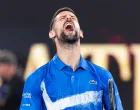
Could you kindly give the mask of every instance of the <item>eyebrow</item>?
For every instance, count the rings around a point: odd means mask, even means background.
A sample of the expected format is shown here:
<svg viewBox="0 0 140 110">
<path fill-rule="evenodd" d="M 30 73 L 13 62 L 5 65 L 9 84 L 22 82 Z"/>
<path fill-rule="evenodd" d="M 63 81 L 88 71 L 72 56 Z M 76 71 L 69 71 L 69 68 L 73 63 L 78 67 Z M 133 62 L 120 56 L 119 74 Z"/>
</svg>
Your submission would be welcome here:
<svg viewBox="0 0 140 110">
<path fill-rule="evenodd" d="M 66 15 L 62 15 L 59 17 L 66 17 Z"/>
<path fill-rule="evenodd" d="M 64 17 L 68 15 L 66 14 L 62 15 L 60 15 L 60 17 Z M 70 14 L 71 17 L 75 17 L 77 16 L 73 15 Z"/>
</svg>

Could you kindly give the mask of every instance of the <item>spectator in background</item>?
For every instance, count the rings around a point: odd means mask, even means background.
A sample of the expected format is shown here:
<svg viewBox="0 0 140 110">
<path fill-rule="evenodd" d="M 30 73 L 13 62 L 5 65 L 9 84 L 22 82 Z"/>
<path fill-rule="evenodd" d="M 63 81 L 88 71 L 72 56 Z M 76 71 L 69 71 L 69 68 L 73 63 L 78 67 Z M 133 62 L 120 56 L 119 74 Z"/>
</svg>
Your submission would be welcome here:
<svg viewBox="0 0 140 110">
<path fill-rule="evenodd" d="M 0 50 L 0 110 L 18 110 L 19 108 L 20 103 L 21 101 L 22 91 L 24 83 L 23 79 L 21 75 L 21 73 L 17 67 L 17 59 L 15 55 L 11 52 L 7 50 Z"/>
</svg>

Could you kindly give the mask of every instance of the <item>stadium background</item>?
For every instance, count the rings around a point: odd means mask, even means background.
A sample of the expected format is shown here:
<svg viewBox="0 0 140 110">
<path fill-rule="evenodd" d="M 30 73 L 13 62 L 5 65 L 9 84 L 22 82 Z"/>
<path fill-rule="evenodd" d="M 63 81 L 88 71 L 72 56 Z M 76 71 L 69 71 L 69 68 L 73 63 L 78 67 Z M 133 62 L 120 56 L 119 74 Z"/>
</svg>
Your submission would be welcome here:
<svg viewBox="0 0 140 110">
<path fill-rule="evenodd" d="M 61 7 L 67 6 L 72 8 L 76 13 L 79 19 L 79 21 L 85 37 L 81 42 L 84 44 L 121 44 L 125 44 L 129 47 L 134 43 L 140 44 L 140 22 L 139 18 L 140 18 L 139 12 L 140 8 L 138 2 L 131 0 L 124 1 L 120 0 L 113 1 L 109 0 L 105 1 L 101 0 L 86 0 L 80 1 L 72 0 L 68 1 L 64 0 L 40 0 L 42 1 L 36 0 L 1 0 L 0 3 L 0 49 L 8 49 L 14 52 L 18 56 L 20 66 L 25 69 L 31 45 L 35 43 L 44 43 L 48 45 L 50 57 L 52 58 L 56 51 L 55 46 L 49 38 L 48 39 L 49 26 L 52 16 L 57 9 Z M 131 69 L 132 79 L 126 82 L 122 81 L 119 76 L 119 69 L 117 63 L 113 57 L 110 57 L 109 65 L 109 69 L 114 77 L 118 86 L 122 102 L 125 110 L 133 110 L 134 106 L 133 96 L 134 96 L 134 56 L 130 53 Z"/>
</svg>

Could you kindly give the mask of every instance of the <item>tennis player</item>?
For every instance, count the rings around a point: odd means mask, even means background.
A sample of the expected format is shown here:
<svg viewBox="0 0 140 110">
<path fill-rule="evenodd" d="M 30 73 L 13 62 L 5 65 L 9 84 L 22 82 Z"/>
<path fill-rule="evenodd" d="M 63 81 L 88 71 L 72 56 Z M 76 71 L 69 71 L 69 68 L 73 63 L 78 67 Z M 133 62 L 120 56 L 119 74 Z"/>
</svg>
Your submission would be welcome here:
<svg viewBox="0 0 140 110">
<path fill-rule="evenodd" d="M 102 109 L 109 110 L 123 110 L 117 87 L 113 78 L 110 72 L 86 60 L 81 56 L 80 51 L 80 39 L 84 37 L 80 27 L 77 16 L 73 10 L 67 7 L 63 7 L 65 8 L 58 9 L 54 15 L 51 22 L 50 27 L 49 37 L 53 40 L 56 46 L 57 51 L 56 55 L 52 59 L 52 60 L 35 71 L 28 77 L 24 86 L 20 108 L 20 110 L 104 110 Z M 109 82 L 112 81 L 112 83 Z"/>
</svg>

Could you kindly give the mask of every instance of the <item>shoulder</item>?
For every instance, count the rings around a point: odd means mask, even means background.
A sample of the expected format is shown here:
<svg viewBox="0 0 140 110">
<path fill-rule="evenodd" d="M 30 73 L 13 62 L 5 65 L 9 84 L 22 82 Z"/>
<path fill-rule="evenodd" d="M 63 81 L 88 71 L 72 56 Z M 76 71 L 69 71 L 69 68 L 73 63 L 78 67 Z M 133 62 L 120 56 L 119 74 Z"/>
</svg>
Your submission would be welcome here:
<svg viewBox="0 0 140 110">
<path fill-rule="evenodd" d="M 99 79 L 102 86 L 106 88 L 108 84 L 109 79 L 110 79 L 114 80 L 112 74 L 106 69 L 104 69 L 104 68 L 97 65 L 89 61 L 87 61 L 87 65 L 89 66 L 90 71 L 94 72 Z"/>
<path fill-rule="evenodd" d="M 36 96 L 41 97 L 41 91 L 40 86 L 43 79 L 45 75 L 46 75 L 49 68 L 50 62 L 48 62 L 48 63 L 42 66 L 30 74 L 27 78 L 24 85 L 23 93 L 28 93 Z"/>
<path fill-rule="evenodd" d="M 25 83 L 25 85 L 30 85 L 31 87 L 34 86 L 40 85 L 40 84 L 44 77 L 46 75 L 49 68 L 50 62 L 49 62 L 44 65 L 40 67 L 29 75 L 26 80 Z"/>
<path fill-rule="evenodd" d="M 108 79 L 112 78 L 112 74 L 106 69 L 91 62 L 86 60 L 88 66 L 90 70 L 91 71 L 95 72 L 101 79 L 103 78 L 107 80 Z"/>
</svg>

